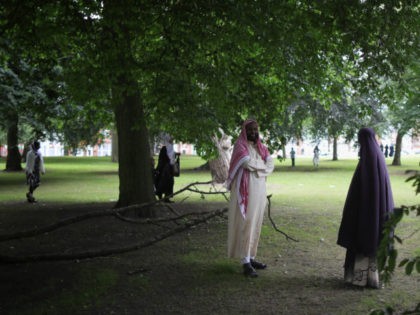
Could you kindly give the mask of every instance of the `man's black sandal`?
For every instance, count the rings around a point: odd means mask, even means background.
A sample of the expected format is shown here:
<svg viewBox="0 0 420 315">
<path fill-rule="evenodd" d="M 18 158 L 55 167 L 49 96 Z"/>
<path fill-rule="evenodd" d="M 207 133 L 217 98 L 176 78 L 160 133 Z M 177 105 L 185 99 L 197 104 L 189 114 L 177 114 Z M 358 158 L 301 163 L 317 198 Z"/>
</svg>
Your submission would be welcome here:
<svg viewBox="0 0 420 315">
<path fill-rule="evenodd" d="M 244 270 L 243 272 L 245 276 L 254 277 L 258 277 L 258 275 L 255 270 L 252 266 L 251 263 L 245 263 L 247 264 L 243 264 L 243 268 Z"/>
<path fill-rule="evenodd" d="M 267 267 L 267 265 L 265 264 L 251 259 L 251 266 L 256 269 L 266 269 Z"/>
</svg>

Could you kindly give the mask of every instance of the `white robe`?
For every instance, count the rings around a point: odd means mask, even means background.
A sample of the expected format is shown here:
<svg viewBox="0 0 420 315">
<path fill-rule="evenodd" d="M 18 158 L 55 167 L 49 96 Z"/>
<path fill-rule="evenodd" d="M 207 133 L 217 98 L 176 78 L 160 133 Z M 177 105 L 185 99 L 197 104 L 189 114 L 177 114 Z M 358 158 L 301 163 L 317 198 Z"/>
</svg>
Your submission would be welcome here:
<svg viewBox="0 0 420 315">
<path fill-rule="evenodd" d="M 238 205 L 237 190 L 238 181 L 236 176 L 232 182 L 228 218 L 228 257 L 235 258 L 256 257 L 264 213 L 267 201 L 266 196 L 266 178 L 274 169 L 274 162 L 271 156 L 268 156 L 266 162 L 262 159 L 254 145 L 248 141 L 248 149 L 250 158 L 248 162 L 244 162 L 242 167 L 249 169 L 249 185 L 248 204 L 245 219 L 243 216 Z"/>
</svg>

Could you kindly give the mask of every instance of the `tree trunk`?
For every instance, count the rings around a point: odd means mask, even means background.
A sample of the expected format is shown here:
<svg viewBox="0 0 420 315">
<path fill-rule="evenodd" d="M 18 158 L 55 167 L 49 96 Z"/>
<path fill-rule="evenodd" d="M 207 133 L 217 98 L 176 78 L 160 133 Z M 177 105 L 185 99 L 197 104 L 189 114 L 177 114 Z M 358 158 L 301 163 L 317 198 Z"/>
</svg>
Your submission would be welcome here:
<svg viewBox="0 0 420 315">
<path fill-rule="evenodd" d="M 152 172 L 149 139 L 142 105 L 137 87 L 137 83 L 126 77 L 119 81 L 122 93 L 117 98 L 117 104 L 114 104 L 118 138 L 119 172 L 119 199 L 116 207 L 123 207 L 134 204 L 138 204 L 150 202 L 155 199 L 153 187 Z M 142 209 L 139 215 L 143 217 L 148 217 L 153 215 L 152 210 Z"/>
<path fill-rule="evenodd" d="M 17 113 L 12 113 L 8 118 L 7 141 L 8 148 L 8 152 L 6 162 L 6 171 L 22 171 L 21 160 L 21 155 L 19 151 L 18 144 L 18 121 L 19 121 Z"/>
<path fill-rule="evenodd" d="M 335 161 L 339 160 L 338 159 L 337 144 L 337 138 L 335 135 L 333 138 L 333 156 L 332 160 Z"/>
<path fill-rule="evenodd" d="M 212 179 L 216 183 L 223 183 L 227 180 L 229 167 L 232 151 L 231 137 L 225 134 L 223 130 L 219 129 L 221 135 L 220 139 L 216 134 L 211 138 L 218 151 L 218 156 L 215 160 L 210 160 L 209 163 Z"/>
<path fill-rule="evenodd" d="M 124 1 L 108 0 L 103 2 L 103 24 L 104 30 L 101 36 L 102 58 L 106 66 L 105 71 L 109 76 L 112 95 L 112 103 L 115 115 L 116 129 L 118 140 L 119 186 L 119 199 L 116 206 L 121 207 L 136 204 L 148 203 L 155 200 L 149 140 L 143 106 L 138 86 L 139 73 L 133 73 L 135 61 L 133 55 L 133 39 L 141 26 L 133 15 L 132 10 L 135 4 L 131 1 Z M 139 215 L 143 217 L 149 217 L 153 215 L 153 210 L 149 208 L 141 208 Z"/>
<path fill-rule="evenodd" d="M 114 162 L 118 162 L 118 135 L 116 131 L 115 130 L 111 130 L 112 145 L 111 152 L 111 161 Z"/>
<path fill-rule="evenodd" d="M 399 130 L 398 130 L 396 139 L 396 143 L 394 156 L 393 160 L 392 165 L 397 166 L 401 166 L 401 157 L 402 141 L 404 134 L 404 133 Z"/>
</svg>

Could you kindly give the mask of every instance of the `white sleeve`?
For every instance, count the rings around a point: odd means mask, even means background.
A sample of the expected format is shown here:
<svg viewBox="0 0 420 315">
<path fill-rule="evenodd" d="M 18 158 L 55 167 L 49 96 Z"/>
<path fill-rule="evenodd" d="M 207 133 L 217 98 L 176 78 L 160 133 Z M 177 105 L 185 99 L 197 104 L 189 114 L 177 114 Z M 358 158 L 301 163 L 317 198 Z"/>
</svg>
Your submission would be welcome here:
<svg viewBox="0 0 420 315">
<path fill-rule="evenodd" d="M 33 172 L 34 164 L 34 158 L 31 150 L 27 153 L 26 160 L 26 171 L 27 173 L 31 173 Z"/>
<path fill-rule="evenodd" d="M 272 173 L 274 169 L 274 162 L 271 156 L 268 156 L 266 161 L 264 162 L 263 160 L 257 159 L 259 160 L 252 159 L 247 163 L 247 167 L 250 171 L 254 171 L 257 172 L 258 177 L 265 177 Z"/>
</svg>

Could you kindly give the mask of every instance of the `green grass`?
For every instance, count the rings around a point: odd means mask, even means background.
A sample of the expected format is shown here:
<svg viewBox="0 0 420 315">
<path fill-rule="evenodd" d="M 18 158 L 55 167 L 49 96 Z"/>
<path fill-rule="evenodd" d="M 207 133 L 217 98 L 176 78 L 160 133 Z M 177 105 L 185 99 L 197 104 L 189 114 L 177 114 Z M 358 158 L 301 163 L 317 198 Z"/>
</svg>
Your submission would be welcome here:
<svg viewBox="0 0 420 315">
<path fill-rule="evenodd" d="M 305 294 L 322 310 L 325 301 L 325 313 L 331 314 L 330 304 L 340 303 L 336 314 L 366 313 L 366 310 L 382 306 L 388 301 L 391 305 L 410 305 L 419 298 L 415 287 L 411 293 L 403 287 L 410 282 L 398 275 L 394 288 L 377 291 L 340 290 L 333 280 L 341 273 L 341 264 L 344 259 L 344 250 L 335 244 L 338 228 L 347 191 L 357 163 L 357 159 L 345 159 L 337 161 L 321 160 L 319 168 L 314 168 L 310 159 L 299 158 L 295 168 L 290 168 L 290 161 L 282 162 L 276 161 L 275 171 L 267 180 L 268 193 L 272 195 L 272 215 L 278 227 L 299 240 L 299 243 L 287 242 L 265 219 L 258 256 L 270 261 L 270 269 L 257 280 L 252 280 L 242 277 L 236 261 L 226 259 L 226 222 L 222 220 L 190 230 L 187 235 L 182 234 L 159 243 L 148 254 L 146 250 L 137 256 L 121 256 L 122 261 L 137 268 L 155 266 L 154 258 L 162 264 L 189 278 L 180 280 L 173 272 L 158 278 L 162 265 L 142 274 L 131 276 L 126 281 L 124 267 L 99 266 L 77 271 L 67 291 L 48 294 L 60 285 L 60 279 L 51 279 L 45 287 L 47 299 L 34 305 L 31 314 L 58 313 L 53 310 L 80 310 L 80 305 L 86 305 L 87 310 L 101 308 L 102 303 L 118 305 L 119 301 L 109 302 L 109 296 L 122 280 L 127 291 L 134 292 L 136 300 L 147 299 L 164 304 L 176 303 L 181 299 L 179 309 L 185 310 L 185 303 L 190 303 L 190 309 L 205 307 L 213 311 L 213 304 L 222 301 L 231 313 L 259 313 L 261 305 L 286 305 L 278 312 L 287 314 L 287 306 L 298 305 L 303 313 L 313 313 L 311 304 L 304 300 Z M 107 158 L 79 157 L 46 157 L 45 161 L 47 173 L 42 179 L 42 184 L 35 194 L 38 199 L 47 204 L 64 203 L 72 204 L 117 201 L 118 197 L 118 165 Z M 404 157 L 402 167 L 388 166 L 396 206 L 420 203 L 411 184 L 406 182 L 407 177 L 406 170 L 419 170 L 417 157 Z M 0 206 L 3 211 L 14 211 L 16 202 L 24 204 L 26 188 L 24 172 L 12 173 L 0 172 Z M 181 155 L 181 176 L 175 179 L 175 191 L 193 182 L 202 182 L 210 180 L 210 172 L 193 170 L 205 162 L 198 157 Z M 174 198 L 179 201 L 187 197 L 191 206 L 211 201 L 227 204 L 222 196 L 206 196 L 204 200 L 197 194 L 186 192 Z M 405 238 L 420 228 L 418 217 L 411 216 L 400 223 L 397 234 Z M 418 234 L 404 241 L 402 254 L 411 256 L 418 251 Z M 191 298 L 185 299 L 176 295 L 161 301 L 162 285 L 173 285 L 171 293 L 180 290 Z M 242 295 L 255 298 L 259 303 L 244 311 Z M 237 304 L 227 304 L 232 298 L 236 298 Z M 5 168 L 4 160 L 0 160 L 0 170 Z M 285 302 L 275 303 L 280 295 Z M 214 187 L 197 187 L 204 190 Z M 165 282 L 168 275 L 172 282 Z M 133 257 L 134 261 L 130 263 L 129 257 Z M 327 269 L 335 265 L 333 270 Z"/>
<path fill-rule="evenodd" d="M 304 211 L 328 211 L 342 207 L 357 161 L 356 159 L 345 159 L 337 161 L 321 160 L 319 168 L 314 168 L 310 158 L 299 158 L 296 168 L 291 168 L 288 160 L 282 163 L 276 162 L 276 168 L 273 174 L 267 180 L 269 194 L 272 194 L 272 202 L 281 207 L 289 207 L 298 208 Z M 41 186 L 36 192 L 37 197 L 44 202 L 60 202 L 67 203 L 116 201 L 118 197 L 118 164 L 110 161 L 110 157 L 45 157 L 45 163 L 47 172 L 42 178 Z M 405 170 L 419 170 L 417 157 L 403 158 L 403 167 L 388 166 L 396 205 L 410 204 L 419 199 L 415 195 L 410 183 L 405 182 L 408 176 Z M 12 202 L 24 199 L 26 190 L 25 176 L 24 172 L 0 172 L 0 202 Z M 193 169 L 205 163 L 201 158 L 194 156 L 181 156 L 181 176 L 175 179 L 175 191 L 193 182 L 204 182 L 211 179 L 210 173 L 206 171 L 197 171 Z M 190 194 L 189 201 L 201 201 L 200 195 Z M 5 169 L 5 162 L 3 158 L 0 162 L 0 169 Z M 210 200 L 216 200 L 220 197 L 205 197 Z M 176 198 L 183 198 L 186 196 L 179 196 Z M 204 189 L 209 187 L 198 187 Z"/>
<path fill-rule="evenodd" d="M 49 280 L 48 284 L 37 294 L 44 296 L 49 296 L 49 298 L 34 303 L 30 309 L 24 305 L 29 301 L 17 301 L 16 303 L 22 308 L 11 314 L 29 315 L 54 314 L 65 312 L 67 314 L 76 313 L 82 308 L 88 310 L 94 307 L 100 307 L 102 300 L 102 296 L 111 288 L 115 285 L 118 279 L 118 275 L 116 271 L 109 269 L 90 268 L 81 270 L 80 274 L 75 274 L 71 280 L 55 278 Z M 61 290 L 56 290 L 62 286 L 64 281 L 73 282 L 71 289 Z"/>
</svg>

